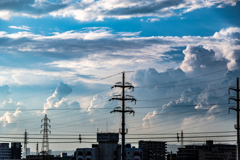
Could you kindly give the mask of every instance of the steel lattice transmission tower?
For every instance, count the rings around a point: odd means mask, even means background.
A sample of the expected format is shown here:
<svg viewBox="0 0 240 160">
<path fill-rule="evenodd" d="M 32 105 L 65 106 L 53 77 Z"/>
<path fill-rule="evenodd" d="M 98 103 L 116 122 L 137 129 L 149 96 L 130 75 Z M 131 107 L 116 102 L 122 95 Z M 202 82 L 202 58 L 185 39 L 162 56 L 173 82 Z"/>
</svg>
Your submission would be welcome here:
<svg viewBox="0 0 240 160">
<path fill-rule="evenodd" d="M 51 128 L 51 126 L 47 123 L 51 121 L 50 120 L 47 116 L 47 114 L 45 114 L 45 117 L 40 121 L 44 123 L 43 124 L 42 123 L 41 128 L 44 127 L 43 130 L 40 131 L 40 133 L 43 133 L 42 148 L 42 152 L 41 150 L 42 154 L 46 153 L 44 154 L 48 154 L 49 150 L 48 134 L 48 132 L 51 133 L 51 132 L 48 128 L 48 127 Z"/>
<path fill-rule="evenodd" d="M 136 104 L 136 100 L 133 96 L 129 95 L 126 95 L 125 97 L 125 89 L 131 89 L 133 90 L 134 88 L 131 83 L 127 82 L 125 82 L 125 72 L 122 72 L 122 82 L 119 82 L 115 84 L 112 88 L 122 88 L 122 95 L 116 95 L 112 97 L 109 101 L 113 100 L 117 100 L 122 101 L 122 107 L 117 107 L 112 111 L 109 113 L 117 112 L 121 112 L 122 114 L 122 130 L 121 128 L 120 132 L 122 135 L 122 160 L 124 160 L 126 159 L 125 148 L 125 134 L 128 132 L 125 132 L 125 113 L 128 112 L 129 114 L 133 113 L 133 116 L 135 112 L 131 109 L 133 108 L 127 107 L 125 109 L 125 101 L 130 101 L 133 102 L 134 100 Z"/>
</svg>

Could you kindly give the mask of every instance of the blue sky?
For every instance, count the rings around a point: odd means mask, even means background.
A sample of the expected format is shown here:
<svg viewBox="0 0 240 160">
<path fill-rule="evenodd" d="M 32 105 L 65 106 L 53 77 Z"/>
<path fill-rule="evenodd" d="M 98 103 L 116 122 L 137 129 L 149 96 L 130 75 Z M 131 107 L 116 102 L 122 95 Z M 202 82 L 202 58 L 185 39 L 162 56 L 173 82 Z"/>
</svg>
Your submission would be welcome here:
<svg viewBox="0 0 240 160">
<path fill-rule="evenodd" d="M 136 117 L 127 116 L 127 125 L 130 133 L 170 133 L 175 134 L 182 129 L 186 132 L 215 131 L 233 131 L 235 113 L 227 114 L 228 87 L 235 85 L 236 79 L 239 75 L 240 51 L 240 2 L 236 0 L 210 0 L 206 1 L 196 0 L 172 0 L 168 1 L 160 0 L 101 0 L 97 1 L 89 0 L 10 0 L 2 0 L 0 4 L 0 101 L 1 107 L 0 116 L 1 132 L 6 134 L 13 133 L 23 133 L 26 128 L 30 134 L 39 134 L 42 119 L 46 112 L 51 120 L 52 134 L 75 134 L 77 139 L 80 133 L 96 133 L 97 129 L 104 132 L 108 121 L 109 131 L 116 132 L 120 126 L 120 114 L 110 115 L 110 111 L 121 103 L 107 101 L 115 94 L 119 94 L 120 90 L 110 90 L 111 86 L 121 80 L 121 71 L 134 71 L 126 75 L 126 79 L 136 87 L 134 92 L 127 91 L 137 99 L 137 104 L 128 103 L 136 112 Z M 57 144 L 51 143 L 50 148 L 54 150 L 73 150 L 78 147 L 91 147 L 88 143 L 76 144 Z M 36 139 L 30 139 L 30 146 L 34 151 Z M 234 143 L 234 137 L 230 137 L 228 143 Z M 9 141 L 23 141 L 20 139 L 9 139 Z M 101 79 L 112 75 L 116 75 L 105 79 Z M 220 138 L 213 139 L 221 142 Z"/>
</svg>

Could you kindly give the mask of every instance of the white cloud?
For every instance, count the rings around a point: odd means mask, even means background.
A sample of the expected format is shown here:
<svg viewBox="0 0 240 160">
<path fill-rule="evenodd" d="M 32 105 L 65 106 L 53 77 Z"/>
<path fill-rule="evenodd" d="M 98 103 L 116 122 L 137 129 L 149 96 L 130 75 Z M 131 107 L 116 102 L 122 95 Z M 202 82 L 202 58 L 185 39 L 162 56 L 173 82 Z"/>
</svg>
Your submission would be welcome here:
<svg viewBox="0 0 240 160">
<path fill-rule="evenodd" d="M 10 123 L 12 122 L 12 117 L 11 116 L 12 114 L 8 112 L 7 112 L 1 117 L 0 118 L 0 122 L 2 122 L 2 125 L 5 126 Z"/>
<path fill-rule="evenodd" d="M 31 27 L 26 26 L 22 25 L 24 26 L 9 26 L 9 28 L 17 29 L 22 30 L 30 30 Z"/>
<path fill-rule="evenodd" d="M 3 11 L 0 12 L 0 18 L 5 20 L 9 20 L 13 16 L 24 16 L 36 18 L 40 18 L 46 15 L 56 16 L 63 17 L 72 17 L 79 21 L 89 21 L 91 20 L 102 21 L 106 18 L 115 18 L 119 19 L 135 17 L 167 17 L 175 15 L 179 15 L 179 9 L 183 13 L 192 11 L 201 8 L 216 6 L 216 7 L 229 5 L 234 6 L 239 0 L 219 0 L 197 1 L 188 0 L 184 1 L 183 0 L 173 1 L 145 0 L 147 1 L 139 0 L 101 0 L 97 1 L 91 0 L 73 1 L 69 0 L 63 0 L 55 2 L 43 0 L 30 0 L 26 1 L 22 0 L 13 0 L 11 1 L 3 1 L 0 3 L 0 7 Z M 21 8 L 21 10 L 18 9 Z"/>
<path fill-rule="evenodd" d="M 143 122 L 142 127 L 146 128 L 151 127 L 153 127 L 151 119 L 155 116 L 156 116 L 157 112 L 155 111 L 149 113 L 143 118 Z"/>
<path fill-rule="evenodd" d="M 66 96 L 67 96 L 72 93 L 72 88 L 66 84 L 65 84 L 61 82 L 60 82 L 52 96 L 51 95 L 48 99 L 47 97 L 47 102 L 45 103 L 43 109 L 44 107 L 44 109 L 43 113 L 47 113 L 47 110 L 54 107 L 56 108 L 65 107 L 63 108 L 68 108 L 68 103 L 65 102 L 67 101 Z"/>
<path fill-rule="evenodd" d="M 149 18 L 145 21 L 148 22 L 156 22 L 161 20 L 157 18 L 156 18 Z"/>
<path fill-rule="evenodd" d="M 0 19 L 5 20 L 9 20 L 11 18 L 11 14 L 10 11 L 6 11 L 2 10 L 1 12 L 0 10 Z"/>
<path fill-rule="evenodd" d="M 43 63 L 37 64 L 38 68 L 52 67 L 52 71 L 42 69 L 42 70 L 32 68 L 24 69 L 14 69 L 6 67 L 2 67 L 1 74 L 3 78 L 1 78 L 1 83 L 15 83 L 23 85 L 29 84 L 36 85 L 40 83 L 62 79 L 66 82 L 70 82 L 74 79 L 74 82 L 82 81 L 87 82 L 93 82 L 96 78 L 100 77 L 104 74 L 110 75 L 123 70 L 128 70 L 129 66 L 133 70 L 137 70 L 149 68 L 154 68 L 158 71 L 164 71 L 168 66 L 163 65 L 171 62 L 173 68 L 179 67 L 190 76 L 200 72 L 205 73 L 209 72 L 209 66 L 213 69 L 219 69 L 219 64 L 223 68 L 227 67 L 231 70 L 234 70 L 233 66 L 237 64 L 239 45 L 235 45 L 238 41 L 236 36 L 240 28 L 229 28 L 220 31 L 221 39 L 216 33 L 212 36 L 207 37 L 193 36 L 175 37 L 169 36 L 165 37 L 161 36 L 151 37 L 140 37 L 138 32 L 123 32 L 115 33 L 109 28 L 102 28 L 86 28 L 79 31 L 69 31 L 61 33 L 57 32 L 52 35 L 45 36 L 31 33 L 32 32 L 19 32 L 9 34 L 5 32 L 0 32 L 0 38 L 7 38 L 12 43 L 9 45 L 6 40 L 0 47 L 3 51 L 18 54 L 26 53 L 29 54 L 35 54 L 48 57 L 54 56 L 61 57 L 60 55 L 68 57 L 71 59 L 61 59 L 47 63 Z M 176 47 L 187 47 L 183 52 L 185 56 L 183 62 L 175 62 L 175 55 L 165 53 L 177 51 Z M 90 72 L 93 78 L 86 78 L 76 75 L 89 75 Z M 207 55 L 200 59 L 198 58 L 205 54 Z M 180 51 L 177 56 L 182 56 Z M 114 69 L 109 72 L 109 68 Z M 216 60 L 217 63 L 212 63 Z"/>
</svg>

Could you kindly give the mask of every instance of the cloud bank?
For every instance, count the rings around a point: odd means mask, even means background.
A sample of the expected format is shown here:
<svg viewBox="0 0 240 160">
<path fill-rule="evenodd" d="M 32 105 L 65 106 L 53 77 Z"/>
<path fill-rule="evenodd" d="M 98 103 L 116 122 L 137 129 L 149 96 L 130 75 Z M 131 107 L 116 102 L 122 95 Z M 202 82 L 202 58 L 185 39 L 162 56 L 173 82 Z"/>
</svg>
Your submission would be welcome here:
<svg viewBox="0 0 240 160">
<path fill-rule="evenodd" d="M 97 1 L 91 0 L 88 1 L 84 0 L 80 1 L 74 0 L 60 0 L 56 1 L 40 0 L 2 0 L 0 3 L 0 18 L 4 20 L 9 20 L 13 16 L 26 16 L 30 17 L 37 18 L 44 16 L 49 15 L 56 17 L 72 17 L 79 21 L 87 21 L 94 20 L 101 21 L 105 18 L 115 18 L 120 19 L 124 18 L 139 17 L 149 16 L 156 17 L 167 17 L 175 15 L 180 15 L 184 13 L 192 11 L 200 8 L 211 7 L 216 7 L 221 8 L 227 5 L 235 6 L 238 0 L 215 0 L 203 1 L 181 0 L 121 0 L 101 0 Z"/>
</svg>

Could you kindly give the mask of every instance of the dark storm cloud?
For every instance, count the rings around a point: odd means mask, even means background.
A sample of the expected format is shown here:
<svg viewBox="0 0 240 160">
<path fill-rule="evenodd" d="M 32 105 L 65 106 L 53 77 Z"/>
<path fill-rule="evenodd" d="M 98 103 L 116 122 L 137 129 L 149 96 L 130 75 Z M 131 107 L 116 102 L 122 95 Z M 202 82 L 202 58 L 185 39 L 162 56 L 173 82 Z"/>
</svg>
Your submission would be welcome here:
<svg viewBox="0 0 240 160">
<path fill-rule="evenodd" d="M 160 13 L 164 15 L 165 14 L 172 13 L 168 10 L 169 11 L 159 11 L 165 8 L 171 7 L 175 7 L 184 2 L 183 0 L 171 0 L 169 1 L 155 2 L 147 1 L 149 2 L 145 4 L 147 5 L 128 7 L 117 8 L 107 12 L 108 15 L 128 15 L 141 14 L 156 13 Z"/>
<path fill-rule="evenodd" d="M 2 0 L 4 1 L 0 1 L 0 10 L 7 10 L 11 11 L 15 13 L 21 13 L 38 16 L 39 15 L 47 14 L 47 13 L 61 9 L 67 7 L 67 5 L 66 4 L 56 3 L 43 2 L 41 3 L 35 3 L 35 0 Z"/>
</svg>

